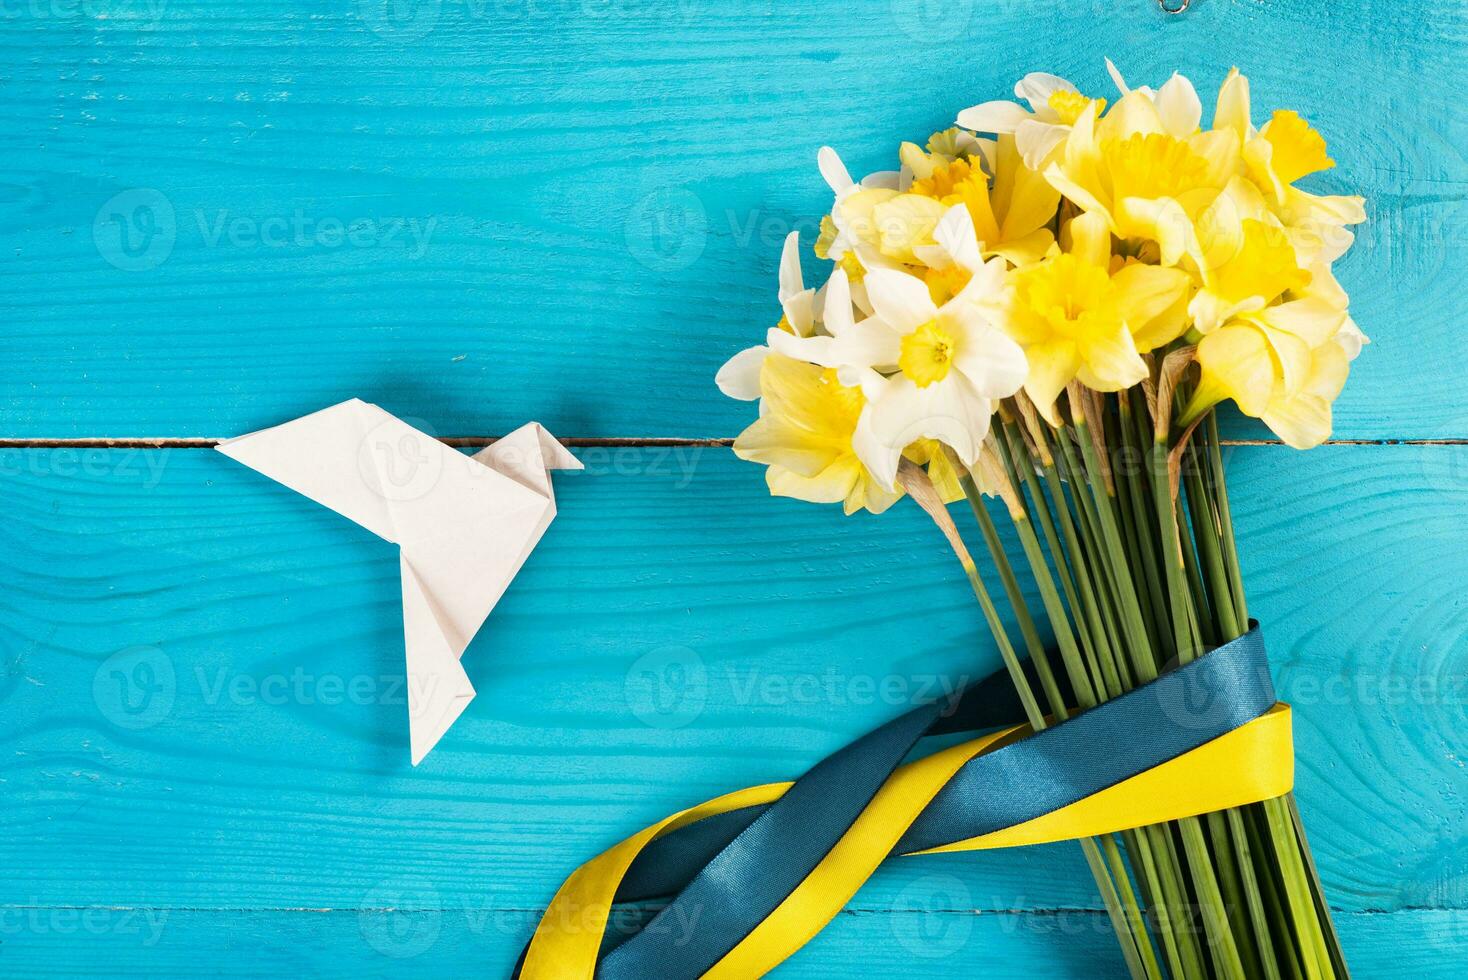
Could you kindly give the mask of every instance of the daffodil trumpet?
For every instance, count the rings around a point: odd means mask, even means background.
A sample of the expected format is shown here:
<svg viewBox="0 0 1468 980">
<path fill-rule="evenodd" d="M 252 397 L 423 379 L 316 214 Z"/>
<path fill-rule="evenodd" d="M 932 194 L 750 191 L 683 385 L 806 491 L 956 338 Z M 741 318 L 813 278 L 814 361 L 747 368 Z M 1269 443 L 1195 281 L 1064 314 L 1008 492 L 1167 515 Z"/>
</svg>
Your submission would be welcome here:
<svg viewBox="0 0 1468 980">
<path fill-rule="evenodd" d="M 1115 93 L 1099 94 L 1057 76 L 1032 72 L 1015 85 L 1016 101 L 987 101 L 959 113 L 956 127 L 899 147 L 895 168 L 855 180 L 832 148 L 817 153 L 818 169 L 834 196 L 812 253 L 833 265 L 824 287 L 806 288 L 798 236 L 787 239 L 778 277 L 782 316 L 760 344 L 734 356 L 718 382 L 730 396 L 759 401 L 760 415 L 734 443 L 736 455 L 766 465 L 771 493 L 880 514 L 909 495 L 933 518 L 965 573 L 1028 713 L 1062 718 L 1117 699 L 1247 632 L 1249 620 L 1225 479 L 1217 412 L 1227 406 L 1259 421 L 1287 446 L 1307 450 L 1330 437 L 1334 403 L 1367 339 L 1350 315 L 1348 295 L 1332 271 L 1365 216 L 1362 198 L 1307 187 L 1334 166 L 1322 135 L 1288 108 L 1257 122 L 1246 77 L 1234 69 L 1223 78 L 1209 114 L 1192 82 L 1176 73 L 1157 86 L 1132 85 L 1107 61 Z M 1090 838 L 1082 845 L 1132 977 L 1344 979 L 1348 974 L 1294 801 L 1288 797 Z M 966 499 L 993 569 L 981 572 L 947 506 Z M 1016 644 L 983 579 L 996 574 L 1020 635 Z M 1032 578 L 1040 601 L 1031 609 L 1021 575 Z"/>
</svg>

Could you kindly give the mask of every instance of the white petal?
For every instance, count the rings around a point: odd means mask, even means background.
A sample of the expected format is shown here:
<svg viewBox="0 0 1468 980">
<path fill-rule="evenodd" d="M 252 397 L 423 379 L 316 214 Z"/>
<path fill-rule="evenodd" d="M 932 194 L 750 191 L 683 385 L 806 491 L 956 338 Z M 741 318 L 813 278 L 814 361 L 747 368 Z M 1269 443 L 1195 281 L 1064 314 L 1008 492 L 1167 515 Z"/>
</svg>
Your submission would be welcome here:
<svg viewBox="0 0 1468 980">
<path fill-rule="evenodd" d="M 1352 319 L 1348 316 L 1333 340 L 1344 350 L 1349 360 L 1354 360 L 1359 354 L 1363 346 L 1370 343 L 1370 340 Z"/>
<path fill-rule="evenodd" d="M 767 342 L 770 349 L 792 359 L 804 361 L 823 367 L 836 367 L 838 363 L 834 348 L 834 339 L 828 336 L 801 337 L 773 327 L 768 331 Z"/>
<path fill-rule="evenodd" d="M 913 276 L 892 270 L 872 269 L 865 278 L 868 296 L 878 316 L 900 334 L 905 334 L 934 319 L 938 312 L 925 283 Z"/>
<path fill-rule="evenodd" d="M 848 276 L 843 268 L 838 267 L 833 272 L 826 286 L 823 313 L 823 321 L 828 332 L 839 337 L 853 325 L 853 320 Z"/>
<path fill-rule="evenodd" d="M 789 232 L 784 242 L 779 271 L 779 299 L 782 304 L 791 296 L 805 289 L 803 281 L 799 251 L 799 230 Z"/>
<path fill-rule="evenodd" d="M 898 189 L 901 182 L 901 171 L 875 171 L 860 180 L 860 186 L 866 188 Z"/>
<path fill-rule="evenodd" d="M 1175 73 L 1158 91 L 1157 107 L 1164 126 L 1170 135 L 1183 140 L 1198 130 L 1202 111 L 1201 102 L 1191 82 L 1183 75 Z"/>
<path fill-rule="evenodd" d="M 956 123 L 963 128 L 977 132 L 992 133 L 1012 133 L 1020 123 L 1030 118 L 1031 114 L 1018 104 L 1007 100 L 985 102 L 959 112 Z"/>
<path fill-rule="evenodd" d="M 1056 75 L 1040 72 L 1032 72 L 1023 77 L 1015 86 L 1015 95 L 1029 102 L 1033 108 L 1048 106 L 1049 97 L 1057 91 L 1078 92 L 1076 86 L 1069 81 Z"/>
<path fill-rule="evenodd" d="M 769 352 L 769 348 L 764 346 L 754 346 L 741 351 L 728 360 L 718 371 L 716 377 L 717 386 L 726 396 L 740 400 L 750 401 L 760 398 L 760 373 L 765 357 Z"/>
<path fill-rule="evenodd" d="M 814 325 L 816 296 L 815 290 L 807 289 L 782 300 L 782 308 L 787 319 L 798 335 L 807 336 L 811 334 Z"/>
<path fill-rule="evenodd" d="M 1004 288 L 1006 277 L 1006 264 L 1004 259 L 997 257 L 984 263 L 974 270 L 974 274 L 958 295 L 945 306 L 956 304 L 983 306 L 1001 297 Z"/>
<path fill-rule="evenodd" d="M 850 327 L 834 340 L 833 348 L 834 358 L 842 368 L 874 369 L 890 371 L 895 369 L 900 354 L 901 340 L 885 323 L 876 318 L 868 318 Z"/>
<path fill-rule="evenodd" d="M 1109 57 L 1105 59 L 1106 68 L 1109 74 L 1120 93 L 1123 95 L 1127 94 L 1130 90 L 1121 73 Z"/>
<path fill-rule="evenodd" d="M 818 167 L 822 176 L 833 191 L 838 194 L 852 187 L 854 183 L 850 175 L 835 150 L 827 146 L 822 146 L 818 153 Z"/>
<path fill-rule="evenodd" d="M 982 262 L 973 221 L 967 206 L 959 204 L 948 209 L 933 230 L 933 237 L 952 263 L 971 272 L 978 270 Z"/>
<path fill-rule="evenodd" d="M 942 380 L 920 388 L 901 374 L 891 378 L 882 392 L 869 404 L 871 435 L 876 442 L 888 448 L 900 450 L 923 437 L 936 439 L 951 447 L 967 465 L 977 459 L 982 440 L 988 431 L 993 410 L 992 403 L 971 388 L 961 374 L 951 372 Z"/>
<path fill-rule="evenodd" d="M 1031 119 L 1021 124 L 1015 131 L 1016 146 L 1027 168 L 1038 171 L 1043 169 L 1046 159 L 1059 144 L 1066 139 L 1070 132 L 1070 127 Z"/>
<path fill-rule="evenodd" d="M 967 380 L 978 394 L 997 399 L 1011 396 L 1023 385 L 1028 373 L 1028 362 L 1021 347 L 1000 330 L 986 324 L 970 324 L 965 325 L 954 366 Z"/>
<path fill-rule="evenodd" d="M 872 431 L 873 403 L 869 402 L 862 410 L 852 436 L 852 447 L 860 460 L 867 468 L 876 482 L 889 490 L 894 489 L 896 474 L 905 446 L 890 446 L 875 438 Z"/>
</svg>

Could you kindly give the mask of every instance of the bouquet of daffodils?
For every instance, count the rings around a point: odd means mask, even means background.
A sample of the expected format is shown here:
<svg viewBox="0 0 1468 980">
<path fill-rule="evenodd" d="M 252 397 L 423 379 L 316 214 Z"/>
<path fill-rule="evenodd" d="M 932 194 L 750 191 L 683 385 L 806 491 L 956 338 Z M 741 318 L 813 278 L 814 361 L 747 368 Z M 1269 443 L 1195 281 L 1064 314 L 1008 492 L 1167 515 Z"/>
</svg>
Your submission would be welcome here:
<svg viewBox="0 0 1468 980">
<path fill-rule="evenodd" d="M 959 113 L 957 127 L 899 148 L 900 169 L 854 180 L 831 148 L 820 150 L 819 169 L 836 196 L 814 251 L 835 266 L 820 290 L 804 287 L 797 234 L 787 240 L 778 278 L 782 318 L 763 344 L 734 355 L 718 376 L 725 394 L 759 402 L 759 417 L 734 443 L 737 455 L 766 465 L 771 493 L 879 513 L 909 494 L 934 517 L 961 561 L 1035 729 L 1120 695 L 1250 629 L 1213 409 L 1229 400 L 1296 449 L 1319 445 L 1331 431 L 1331 406 L 1366 339 L 1349 316 L 1347 296 L 1330 271 L 1364 217 L 1361 198 L 1310 194 L 1295 182 L 1332 166 L 1323 138 L 1294 111 L 1280 110 L 1256 127 L 1246 77 L 1231 70 L 1220 89 L 1208 127 L 1194 85 L 1176 73 L 1160 88 L 1130 87 L 1108 61 L 1119 94 L 1110 105 L 1052 74 L 1028 74 L 1014 89 L 1021 102 L 987 102 Z M 1348 976 L 1295 803 L 1289 797 L 1082 842 L 1133 977 L 1326 978 Z M 963 499 L 969 503 L 1020 634 L 1018 651 L 945 505 Z M 998 498 L 1023 555 L 1012 561 L 984 496 Z M 1028 609 L 1016 567 L 1034 577 L 1041 608 Z M 1037 690 L 1020 664 L 1021 649 L 1036 664 Z M 1047 623 L 1057 655 L 1040 640 Z"/>
</svg>

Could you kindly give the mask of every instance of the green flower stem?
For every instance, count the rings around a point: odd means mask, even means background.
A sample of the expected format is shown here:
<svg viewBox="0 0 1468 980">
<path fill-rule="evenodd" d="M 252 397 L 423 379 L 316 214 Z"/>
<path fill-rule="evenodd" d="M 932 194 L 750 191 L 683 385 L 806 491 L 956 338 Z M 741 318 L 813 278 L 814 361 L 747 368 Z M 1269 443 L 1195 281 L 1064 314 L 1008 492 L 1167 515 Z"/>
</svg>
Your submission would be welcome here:
<svg viewBox="0 0 1468 980">
<path fill-rule="evenodd" d="M 1287 972 L 1287 980 L 1304 980 L 1304 973 L 1290 920 L 1290 914 L 1284 902 L 1278 864 L 1268 859 L 1271 846 L 1267 838 L 1267 820 L 1262 808 L 1256 805 L 1241 810 L 1251 852 L 1261 858 L 1258 865 L 1260 889 L 1267 911 L 1275 946 L 1279 953 L 1276 962 Z"/>
<path fill-rule="evenodd" d="M 1159 914 L 1159 920 L 1170 933 L 1168 946 L 1172 951 L 1174 961 L 1181 955 L 1197 968 L 1184 976 L 1202 976 L 1202 959 L 1186 918 L 1168 914 L 1168 908 L 1186 908 L 1185 890 L 1175 858 L 1161 861 L 1161 873 L 1155 876 L 1166 883 L 1160 892 L 1166 897 L 1153 903 Z M 1024 514 L 1011 512 L 1011 516 L 1046 600 L 1047 614 L 1063 623 L 1065 612 L 1059 601 L 1029 521 Z M 1159 862 L 1153 855 L 1130 846 L 1135 862 L 1158 868 Z M 982 510 L 982 501 L 977 498 L 976 489 L 969 480 L 964 486 L 972 504 Z M 1068 668 L 1074 680 L 1080 665 L 1069 661 Z M 1011 474 L 1015 471 L 1010 458 L 1005 460 Z M 1154 896 L 1160 893 L 1158 889 L 1152 888 Z M 999 556 L 997 560 L 1002 563 L 1007 560 Z"/>
<path fill-rule="evenodd" d="M 1105 835 L 1098 839 L 1111 870 L 1111 875 L 1119 891 L 1119 905 L 1125 912 L 1132 940 L 1141 957 L 1141 963 L 1148 977 L 1161 978 L 1161 969 L 1147 927 L 1146 918 L 1133 891 L 1127 867 L 1121 856 L 1112 835 Z"/>
<path fill-rule="evenodd" d="M 1280 980 L 1276 955 L 1270 933 L 1269 921 L 1254 864 L 1255 856 L 1251 850 L 1242 812 L 1236 808 L 1224 812 L 1236 861 L 1244 887 L 1244 893 L 1263 977 L 1267 980 Z"/>
<path fill-rule="evenodd" d="M 1030 499 L 1029 509 L 1038 520 L 1048 549 L 1052 556 L 1065 601 L 1065 607 L 1071 611 L 1075 632 L 1080 640 L 1087 681 L 1097 700 L 1108 698 L 1106 681 L 1101 669 L 1098 648 L 1099 642 L 1081 604 L 1081 598 L 1071 571 L 1067 553 L 1062 547 L 1057 533 L 1056 522 L 1050 511 L 1037 471 L 1037 461 L 1032 459 L 1022 436 L 1012 422 L 1004 422 L 1002 429 L 1013 459 L 1029 460 L 1031 465 L 1019 467 Z"/>
<path fill-rule="evenodd" d="M 1191 599 L 1187 607 L 1192 638 L 1200 653 L 1215 644 L 1216 627 L 1209 613 L 1210 607 L 1195 549 L 1190 536 L 1184 529 L 1189 526 L 1183 511 L 1183 503 L 1180 499 L 1174 502 L 1174 519 L 1179 535 L 1179 544 L 1185 579 Z"/>
<path fill-rule="evenodd" d="M 1057 591 L 1055 583 L 1027 513 L 1011 510 L 1010 516 L 1041 594 L 1042 602 L 1056 638 L 1080 708 L 1084 709 L 1094 706 L 1098 700 L 1082 662 L 1068 615 Z M 978 513 L 987 514 L 977 488 L 971 479 L 961 481 L 971 507 Z M 1014 464 L 1005 451 L 1003 459 L 1013 473 Z"/>
<path fill-rule="evenodd" d="M 1215 514 L 1198 467 L 1201 462 L 1200 455 L 1195 447 L 1189 451 L 1190 462 L 1186 473 L 1188 505 L 1194 530 L 1194 539 L 1207 574 L 1209 593 L 1213 598 L 1212 606 L 1219 634 L 1231 639 L 1243 634 L 1235 611 L 1232 590 L 1224 561 Z"/>
<path fill-rule="evenodd" d="M 1167 445 L 1159 443 L 1153 446 L 1151 471 L 1154 498 L 1165 566 L 1175 648 L 1180 661 L 1185 663 L 1195 658 L 1200 652 L 1183 565 L 1182 548 L 1170 487 Z M 1221 890 L 1201 827 L 1196 818 L 1187 818 L 1177 822 L 1202 915 L 1211 954 L 1219 973 L 1228 980 L 1241 980 L 1245 975 L 1237 944 L 1228 917 Z"/>
<path fill-rule="evenodd" d="M 1316 906 L 1318 919 L 1323 932 L 1333 970 L 1340 980 L 1349 980 L 1349 973 L 1325 896 L 1294 795 L 1290 793 L 1284 797 L 1291 817 Z"/>
<path fill-rule="evenodd" d="M 1124 908 L 1096 842 L 1090 838 L 1081 840 L 1083 852 L 1095 878 L 1129 971 L 1134 980 L 1161 980 L 1153 958 L 1150 974 L 1132 931 L 1132 923 L 1141 914 L 1138 908 L 1130 913 Z M 1038 732 L 1046 727 L 1046 721 L 994 604 L 971 559 L 960 561 L 1020 698 L 1031 728 Z"/>
<path fill-rule="evenodd" d="M 1096 686 L 1108 698 L 1117 696 L 1124 691 L 1113 662 L 1114 652 L 1107 628 L 1104 623 L 1085 554 L 1080 547 L 1064 489 L 1053 460 L 1042 468 L 1050 505 L 1057 517 L 1065 544 L 1064 554 L 1069 556 L 1070 574 L 1075 580 L 1079 601 L 1072 606 L 1082 610 L 1093 645 L 1098 672 L 1100 679 Z M 1052 547 L 1052 554 L 1062 555 L 1059 548 Z"/>
<path fill-rule="evenodd" d="M 1081 415 L 1074 424 L 1075 438 L 1084 461 L 1099 528 L 1102 554 L 1108 565 L 1118 601 L 1128 649 L 1132 656 L 1133 667 L 1138 683 L 1146 683 L 1156 678 L 1158 666 L 1144 626 L 1136 589 L 1125 560 L 1115 508 L 1115 499 L 1106 492 L 1101 466 L 1086 422 Z"/>
<path fill-rule="evenodd" d="M 1246 906 L 1243 881 L 1237 864 L 1226 819 L 1222 812 L 1210 812 L 1202 818 L 1207 831 L 1217 875 L 1224 898 L 1226 908 L 1232 913 L 1229 923 L 1248 976 L 1259 977 L 1263 972 L 1260 956 L 1250 920 L 1238 915 Z"/>
<path fill-rule="evenodd" d="M 1088 591 L 1093 596 L 1096 616 L 1101 625 L 1112 658 L 1102 662 L 1104 671 L 1109 662 L 1112 676 L 1107 681 L 1113 697 L 1130 689 L 1133 684 L 1129 663 L 1122 652 L 1120 618 L 1112 587 L 1101 560 L 1093 514 L 1094 506 L 1088 494 L 1079 489 L 1083 478 L 1078 472 L 1068 439 L 1062 429 L 1057 444 L 1061 451 L 1059 459 L 1075 505 L 1075 527 L 1079 528 L 1080 540 L 1083 545 L 1076 553 L 1085 557 L 1085 563 L 1076 567 L 1077 576 L 1086 575 L 1090 581 Z M 1064 503 L 1065 494 L 1057 479 L 1054 491 Z"/>
<path fill-rule="evenodd" d="M 1156 862 L 1145 830 L 1133 829 L 1123 833 L 1132 863 L 1138 870 L 1138 876 L 1150 907 L 1157 917 L 1162 944 L 1171 974 L 1175 977 L 1185 977 L 1190 975 L 1184 969 L 1178 934 L 1178 925 L 1168 913 Z"/>
<path fill-rule="evenodd" d="M 978 492 L 969 476 L 963 476 L 960 481 L 971 505 L 1007 597 L 1015 614 L 1031 660 L 1036 666 L 1042 689 L 1053 713 L 1063 721 L 1069 714 L 1055 679 L 1047 651 L 1040 639 L 1015 575 L 1007 560 L 996 527 L 981 500 L 976 500 Z"/>
<path fill-rule="evenodd" d="M 1149 483 L 1142 478 L 1141 468 L 1147 458 L 1146 423 L 1138 418 L 1128 398 L 1124 394 L 1118 397 L 1118 404 L 1123 442 L 1128 452 L 1120 461 L 1131 507 L 1131 522 L 1136 530 L 1137 546 L 1143 567 L 1149 604 L 1153 612 L 1153 621 L 1160 626 L 1165 620 L 1162 585 L 1158 577 L 1157 543 L 1149 521 L 1150 491 Z M 1160 628 L 1152 633 L 1154 648 L 1160 644 Z"/>
<path fill-rule="evenodd" d="M 1236 615 L 1241 625 L 1249 622 L 1246 602 L 1233 527 L 1221 453 L 1221 444 L 1218 432 L 1216 412 L 1209 411 L 1205 425 L 1200 426 L 1208 455 L 1208 483 L 1217 512 L 1220 531 L 1219 536 L 1224 548 L 1224 558 Z"/>
<path fill-rule="evenodd" d="M 1314 906 L 1298 848 L 1295 844 L 1292 822 L 1283 798 L 1275 798 L 1262 804 L 1283 881 L 1285 897 L 1293 922 L 1307 980 L 1319 980 L 1333 976 L 1330 960 L 1316 916 Z"/>
<path fill-rule="evenodd" d="M 1216 413 L 1210 412 L 1198 431 L 1202 439 L 1200 454 L 1205 457 L 1206 471 L 1202 484 L 1216 521 L 1208 526 L 1215 528 L 1236 626 L 1240 634 L 1249 622 L 1222 460 Z M 1291 819 L 1287 827 L 1282 821 L 1263 821 L 1275 847 L 1297 850 L 1302 863 L 1313 912 L 1312 921 L 1305 925 L 1312 942 L 1318 932 L 1326 950 L 1327 975 L 1349 979 L 1349 974 L 1304 828 L 1292 793 L 1283 798 Z M 1215 589 L 1215 604 L 1225 605 L 1223 593 Z M 1280 839 L 1275 840 L 1275 827 L 1279 827 Z"/>
</svg>

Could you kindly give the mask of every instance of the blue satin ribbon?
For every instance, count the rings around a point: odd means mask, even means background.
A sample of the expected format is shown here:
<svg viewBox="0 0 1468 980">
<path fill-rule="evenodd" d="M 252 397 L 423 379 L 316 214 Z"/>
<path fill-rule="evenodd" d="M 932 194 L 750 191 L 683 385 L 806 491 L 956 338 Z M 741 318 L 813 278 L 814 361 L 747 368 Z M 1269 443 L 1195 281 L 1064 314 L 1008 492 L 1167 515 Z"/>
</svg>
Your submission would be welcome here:
<svg viewBox="0 0 1468 980">
<path fill-rule="evenodd" d="M 723 813 L 689 824 L 652 842 L 634 859 L 615 896 L 619 903 L 675 896 L 643 929 L 603 953 L 595 980 L 692 980 L 710 969 L 779 906 L 841 839 L 886 780 L 922 738 L 930 735 L 1003 728 L 1025 720 L 1008 674 L 1001 672 L 966 690 L 955 709 L 946 715 L 941 704 L 925 705 L 896 718 L 819 762 L 775 802 Z M 1276 703 L 1258 623 L 1248 633 L 1143 686 L 1056 725 L 970 759 L 926 807 L 892 853 L 909 854 L 966 840 L 1048 814 L 1173 759 L 1263 715 Z M 697 922 L 693 935 L 672 924 Z"/>
</svg>

